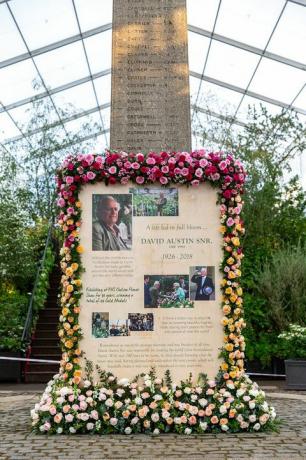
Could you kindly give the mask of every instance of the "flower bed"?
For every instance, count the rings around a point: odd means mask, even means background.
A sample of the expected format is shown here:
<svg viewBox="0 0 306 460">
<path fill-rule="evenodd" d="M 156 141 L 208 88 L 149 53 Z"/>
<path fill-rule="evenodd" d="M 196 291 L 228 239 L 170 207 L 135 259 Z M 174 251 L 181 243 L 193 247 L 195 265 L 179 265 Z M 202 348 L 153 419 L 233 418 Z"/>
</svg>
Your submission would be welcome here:
<svg viewBox="0 0 306 460">
<path fill-rule="evenodd" d="M 264 402 L 264 394 L 244 375 L 244 355 L 245 345 L 242 331 L 244 327 L 242 289 L 239 282 L 242 253 L 240 238 L 244 233 L 243 223 L 240 217 L 245 173 L 241 163 L 228 154 L 208 152 L 201 150 L 190 153 L 182 152 L 152 152 L 147 155 L 108 152 L 105 156 L 81 155 L 66 158 L 58 174 L 58 205 L 61 209 L 58 221 L 64 235 L 64 244 L 61 251 L 62 289 L 59 335 L 63 351 L 59 376 L 49 384 L 41 402 L 32 413 L 35 430 L 45 432 L 96 432 L 100 433 L 119 432 L 165 432 L 172 431 L 188 434 L 192 432 L 256 430 L 273 427 L 274 411 Z M 219 372 L 214 383 L 201 379 L 198 385 L 192 386 L 191 380 L 175 385 L 170 382 L 170 376 L 163 380 L 148 375 L 143 382 L 136 378 L 132 383 L 117 382 L 116 377 L 101 372 L 102 380 L 99 384 L 91 380 L 83 381 L 80 360 L 81 351 L 80 346 L 81 333 L 78 318 L 81 306 L 82 282 L 80 278 L 82 271 L 81 254 L 84 250 L 79 241 L 79 229 L 81 225 L 81 204 L 78 198 L 82 185 L 103 181 L 106 185 L 135 183 L 140 185 L 158 183 L 163 185 L 178 184 L 195 187 L 203 183 L 209 183 L 218 189 L 218 202 L 220 206 L 220 231 L 223 236 L 223 259 L 220 266 L 223 274 L 221 289 L 223 294 L 221 307 L 223 312 L 224 344 L 220 353 L 222 359 Z"/>
</svg>

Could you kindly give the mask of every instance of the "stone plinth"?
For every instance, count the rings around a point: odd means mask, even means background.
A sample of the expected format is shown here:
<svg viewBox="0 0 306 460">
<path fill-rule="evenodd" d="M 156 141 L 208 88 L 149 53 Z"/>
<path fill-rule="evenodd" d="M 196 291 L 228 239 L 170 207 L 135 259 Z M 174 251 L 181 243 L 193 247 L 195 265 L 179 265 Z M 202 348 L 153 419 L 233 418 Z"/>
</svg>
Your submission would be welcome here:
<svg viewBox="0 0 306 460">
<path fill-rule="evenodd" d="M 112 59 L 112 79 L 110 144 L 112 149 L 122 149 L 126 151 L 175 150 L 191 150 L 190 109 L 188 65 L 186 7 L 185 0 L 114 0 Z"/>
</svg>

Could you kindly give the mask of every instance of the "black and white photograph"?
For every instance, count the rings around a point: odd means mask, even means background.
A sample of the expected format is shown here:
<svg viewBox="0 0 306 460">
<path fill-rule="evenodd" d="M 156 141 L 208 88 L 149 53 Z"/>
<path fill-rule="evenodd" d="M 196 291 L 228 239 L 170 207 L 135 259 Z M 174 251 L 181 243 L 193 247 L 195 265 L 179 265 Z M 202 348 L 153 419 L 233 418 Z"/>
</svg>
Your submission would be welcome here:
<svg viewBox="0 0 306 460">
<path fill-rule="evenodd" d="M 136 216 L 148 217 L 153 216 L 179 216 L 179 211 L 178 188 L 154 188 L 142 187 L 140 188 L 132 188 L 128 191 L 133 194 L 133 215 Z"/>
<path fill-rule="evenodd" d="M 92 251 L 123 251 L 130 250 L 132 246 L 132 194 L 94 194 L 92 198 Z"/>
<path fill-rule="evenodd" d="M 215 300 L 215 267 L 211 266 L 201 265 L 203 266 L 196 266 L 190 267 L 190 299 L 197 301 L 208 301 Z"/>
<path fill-rule="evenodd" d="M 92 336 L 95 338 L 105 338 L 109 337 L 109 313 L 107 312 L 93 312 L 92 315 Z"/>
<path fill-rule="evenodd" d="M 153 331 L 154 329 L 154 320 L 153 313 L 148 313 L 144 314 L 140 313 L 130 313 L 128 314 L 129 324 L 129 330 L 134 332 L 137 331 Z"/>
</svg>

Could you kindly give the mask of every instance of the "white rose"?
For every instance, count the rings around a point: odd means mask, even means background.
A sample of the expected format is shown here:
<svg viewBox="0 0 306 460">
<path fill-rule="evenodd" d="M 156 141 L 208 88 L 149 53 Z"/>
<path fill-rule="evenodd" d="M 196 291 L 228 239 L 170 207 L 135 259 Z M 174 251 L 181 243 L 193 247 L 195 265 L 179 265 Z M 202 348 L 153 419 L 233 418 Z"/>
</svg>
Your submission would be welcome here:
<svg viewBox="0 0 306 460">
<path fill-rule="evenodd" d="M 118 384 L 124 386 L 124 387 L 129 385 L 130 381 L 129 383 L 129 379 L 125 378 L 123 378 L 119 380 Z"/>
<path fill-rule="evenodd" d="M 208 401 L 206 399 L 202 398 L 200 399 L 198 400 L 200 401 L 198 401 L 201 407 L 205 407 L 208 403 Z"/>
<path fill-rule="evenodd" d="M 87 423 L 86 427 L 88 431 L 89 429 L 89 431 L 92 430 L 94 428 L 94 424 L 92 423 Z"/>
<path fill-rule="evenodd" d="M 109 398 L 109 400 L 108 398 L 105 402 L 105 405 L 108 407 L 112 407 L 114 403 L 113 404 L 113 400 Z"/>
<path fill-rule="evenodd" d="M 191 434 L 192 430 L 189 428 L 185 428 L 184 433 L 187 435 Z"/>
<path fill-rule="evenodd" d="M 127 435 L 131 434 L 132 430 L 130 427 L 126 427 L 124 431 L 126 435 L 127 433 Z"/>
<path fill-rule="evenodd" d="M 256 403 L 254 401 L 250 401 L 249 403 L 249 407 L 250 409 L 254 409 L 256 407 Z"/>
<path fill-rule="evenodd" d="M 70 433 L 72 434 L 76 433 L 76 429 L 72 427 L 70 427 L 69 430 Z"/>
<path fill-rule="evenodd" d="M 155 414 L 154 412 L 151 416 L 151 420 L 156 423 L 157 422 L 159 421 L 159 414 L 155 412 Z"/>
<path fill-rule="evenodd" d="M 118 422 L 118 419 L 114 417 L 110 419 L 110 423 L 112 426 L 116 426 Z"/>
<path fill-rule="evenodd" d="M 251 414 L 249 417 L 249 421 L 252 423 L 254 423 L 256 420 L 256 415 L 255 414 Z"/>
<path fill-rule="evenodd" d="M 207 422 L 200 422 L 200 428 L 204 431 L 206 431 L 207 427 Z"/>
<path fill-rule="evenodd" d="M 191 388 L 190 387 L 186 387 L 184 390 L 185 395 L 186 394 L 190 394 L 191 392 Z"/>
<path fill-rule="evenodd" d="M 138 417 L 134 417 L 131 421 L 132 426 L 133 425 L 138 423 L 137 422 L 139 421 L 139 418 Z"/>
<path fill-rule="evenodd" d="M 253 428 L 256 432 L 257 431 L 260 430 L 261 426 L 259 423 L 256 423 Z"/>
<path fill-rule="evenodd" d="M 229 430 L 229 429 L 228 425 L 221 425 L 221 430 L 225 432 Z"/>
<path fill-rule="evenodd" d="M 136 398 L 135 399 L 135 404 L 137 405 L 141 405 L 143 402 L 142 398 L 138 397 Z"/>
</svg>

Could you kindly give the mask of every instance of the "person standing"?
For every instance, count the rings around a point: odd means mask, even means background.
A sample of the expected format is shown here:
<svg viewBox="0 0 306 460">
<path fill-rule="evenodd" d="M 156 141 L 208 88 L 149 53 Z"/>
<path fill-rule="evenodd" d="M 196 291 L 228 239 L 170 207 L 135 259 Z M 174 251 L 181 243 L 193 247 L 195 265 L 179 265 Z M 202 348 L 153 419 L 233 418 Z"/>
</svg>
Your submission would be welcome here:
<svg viewBox="0 0 306 460">
<path fill-rule="evenodd" d="M 151 303 L 152 301 L 150 292 L 150 288 L 149 284 L 150 278 L 147 276 L 145 276 L 144 279 L 144 304 L 145 308 L 147 308 L 151 307 Z"/>
<path fill-rule="evenodd" d="M 210 296 L 214 291 L 214 286 L 213 282 L 211 278 L 207 276 L 207 267 L 202 267 L 200 271 L 197 272 L 192 276 L 191 281 L 197 285 L 196 295 L 195 296 L 195 300 L 203 300 L 205 301 L 210 300 Z"/>
<path fill-rule="evenodd" d="M 152 308 L 156 308 L 158 307 L 159 295 L 160 287 L 160 283 L 159 281 L 155 281 L 153 285 L 150 289 L 151 301 L 151 306 Z"/>
</svg>

